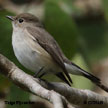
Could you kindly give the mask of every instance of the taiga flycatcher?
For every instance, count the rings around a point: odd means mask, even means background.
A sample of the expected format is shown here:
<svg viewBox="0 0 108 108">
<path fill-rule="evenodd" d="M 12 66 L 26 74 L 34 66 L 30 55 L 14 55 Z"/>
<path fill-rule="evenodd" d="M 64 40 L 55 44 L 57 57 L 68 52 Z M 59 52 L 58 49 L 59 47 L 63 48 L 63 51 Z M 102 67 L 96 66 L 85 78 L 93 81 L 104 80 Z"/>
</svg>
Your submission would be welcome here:
<svg viewBox="0 0 108 108">
<path fill-rule="evenodd" d="M 39 77 L 40 78 L 44 75 L 49 73 L 54 74 L 57 76 L 69 85 L 73 82 L 72 81 L 69 75 L 69 73 L 76 75 L 80 75 L 85 77 L 89 79 L 101 88 L 108 92 L 108 88 L 101 84 L 101 83 L 100 79 L 82 69 L 78 66 L 70 61 L 63 53 L 57 42 L 55 40 L 44 28 L 42 24 L 39 19 L 35 16 L 28 13 L 24 13 L 16 16 L 6 16 L 11 20 L 12 20 L 13 29 L 12 40 L 12 44 L 14 51 L 15 55 L 21 64 L 28 69 L 34 72 L 35 72 L 35 77 Z"/>
</svg>

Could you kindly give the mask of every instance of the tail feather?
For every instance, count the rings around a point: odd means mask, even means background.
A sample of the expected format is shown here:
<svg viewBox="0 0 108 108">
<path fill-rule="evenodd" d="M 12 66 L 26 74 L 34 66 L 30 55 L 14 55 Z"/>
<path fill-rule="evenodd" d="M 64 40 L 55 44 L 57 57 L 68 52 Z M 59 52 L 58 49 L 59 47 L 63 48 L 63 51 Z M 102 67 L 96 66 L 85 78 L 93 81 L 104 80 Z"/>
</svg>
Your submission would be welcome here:
<svg viewBox="0 0 108 108">
<path fill-rule="evenodd" d="M 101 80 L 93 75 L 87 72 L 85 73 L 84 71 L 83 76 L 85 77 L 92 81 L 94 83 L 102 89 L 107 92 L 108 92 L 108 87 L 107 87 L 101 83 Z"/>
<path fill-rule="evenodd" d="M 78 68 L 84 77 L 88 78 L 90 80 L 102 89 L 107 92 L 108 92 L 108 87 L 107 87 L 101 83 L 101 80 L 93 75 L 80 68 L 80 67 L 73 63 L 72 64 L 72 65 Z"/>
<path fill-rule="evenodd" d="M 101 81 L 101 80 L 93 75 L 89 73 L 84 71 L 83 74 L 83 76 L 87 78 L 93 82 L 97 84 L 102 82 Z"/>
</svg>

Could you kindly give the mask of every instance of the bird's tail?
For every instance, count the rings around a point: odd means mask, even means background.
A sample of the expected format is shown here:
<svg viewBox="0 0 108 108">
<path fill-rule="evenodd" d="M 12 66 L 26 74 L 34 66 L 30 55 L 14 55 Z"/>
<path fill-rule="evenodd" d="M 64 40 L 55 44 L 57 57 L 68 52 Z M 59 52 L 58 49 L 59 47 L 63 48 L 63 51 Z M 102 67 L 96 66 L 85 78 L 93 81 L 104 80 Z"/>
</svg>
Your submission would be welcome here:
<svg viewBox="0 0 108 108">
<path fill-rule="evenodd" d="M 108 87 L 107 87 L 101 83 L 101 80 L 93 75 L 89 73 L 84 71 L 83 76 L 89 79 L 90 80 L 102 89 L 107 92 L 108 92 Z"/>
<path fill-rule="evenodd" d="M 89 79 L 90 80 L 102 89 L 107 92 L 108 92 L 108 87 L 107 87 L 101 83 L 101 80 L 95 76 L 90 73 L 89 73 L 82 69 L 80 67 L 73 63 L 71 63 L 71 67 L 70 70 L 68 66 L 67 66 L 70 72 L 69 73 L 83 76 Z M 73 71 L 75 72 L 72 72 Z"/>
</svg>

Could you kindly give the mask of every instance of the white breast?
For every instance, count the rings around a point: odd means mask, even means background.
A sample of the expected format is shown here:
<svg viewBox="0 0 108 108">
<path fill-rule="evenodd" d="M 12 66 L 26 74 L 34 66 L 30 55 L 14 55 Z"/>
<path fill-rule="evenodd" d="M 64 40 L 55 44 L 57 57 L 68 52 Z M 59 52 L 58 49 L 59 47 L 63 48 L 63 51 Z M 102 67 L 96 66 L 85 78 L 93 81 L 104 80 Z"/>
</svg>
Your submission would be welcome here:
<svg viewBox="0 0 108 108">
<path fill-rule="evenodd" d="M 24 30 L 19 32 L 15 31 L 13 32 L 12 41 L 12 43 L 15 55 L 21 64 L 27 68 L 28 69 L 34 72 L 40 71 L 38 70 L 42 67 L 43 67 L 48 71 L 52 71 L 52 70 L 57 72 L 58 70 L 59 72 L 59 69 L 57 65 L 52 59 L 50 55 L 37 43 L 32 40 L 29 35 L 26 30 Z"/>
</svg>

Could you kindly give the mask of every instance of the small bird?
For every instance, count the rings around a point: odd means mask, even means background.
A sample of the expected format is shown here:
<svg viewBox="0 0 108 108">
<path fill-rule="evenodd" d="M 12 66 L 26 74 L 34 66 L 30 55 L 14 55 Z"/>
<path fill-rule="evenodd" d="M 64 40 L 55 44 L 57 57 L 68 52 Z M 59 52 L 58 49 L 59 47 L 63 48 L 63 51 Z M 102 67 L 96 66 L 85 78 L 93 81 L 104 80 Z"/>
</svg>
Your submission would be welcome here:
<svg viewBox="0 0 108 108">
<path fill-rule="evenodd" d="M 21 64 L 28 69 L 35 73 L 35 75 L 33 76 L 41 78 L 42 76 L 46 74 L 50 74 L 50 73 L 55 75 L 65 82 L 70 86 L 71 86 L 72 81 L 69 75 L 69 73 L 71 74 L 83 76 L 87 78 L 97 85 L 98 86 L 107 92 L 108 92 L 108 88 L 101 84 L 101 80 L 98 78 L 82 69 L 78 66 L 70 61 L 63 53 L 60 47 L 54 38 L 44 29 L 43 25 L 39 19 L 35 16 L 29 13 L 23 13 L 16 16 L 8 16 L 6 17 L 12 21 L 13 30 L 12 37 L 12 44 L 15 55 Z"/>
</svg>

